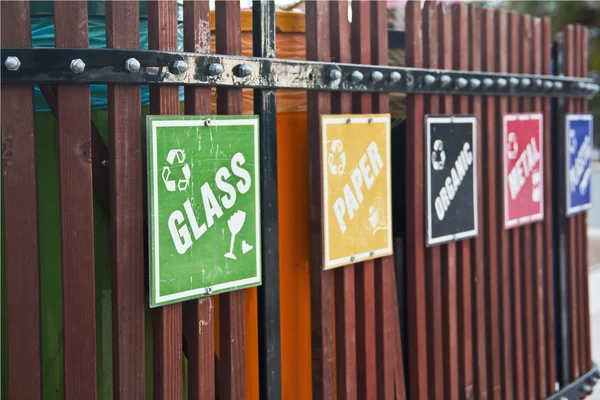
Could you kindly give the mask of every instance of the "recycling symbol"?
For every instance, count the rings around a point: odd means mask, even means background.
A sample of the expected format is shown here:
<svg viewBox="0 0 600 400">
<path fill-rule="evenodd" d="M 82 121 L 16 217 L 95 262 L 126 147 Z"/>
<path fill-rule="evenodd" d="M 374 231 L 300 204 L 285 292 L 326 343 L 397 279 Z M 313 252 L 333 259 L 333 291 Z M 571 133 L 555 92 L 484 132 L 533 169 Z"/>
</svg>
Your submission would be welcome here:
<svg viewBox="0 0 600 400">
<path fill-rule="evenodd" d="M 332 175 L 342 174 L 344 171 L 346 163 L 346 156 L 343 150 L 343 144 L 341 140 L 333 140 L 331 144 L 330 152 L 328 156 L 328 164 Z"/>
<path fill-rule="evenodd" d="M 508 148 L 507 151 L 507 158 L 513 160 L 511 159 L 516 159 L 518 154 L 518 145 L 516 137 L 516 135 L 513 131 L 508 134 L 507 140 L 507 144 L 506 144 Z"/>
<path fill-rule="evenodd" d="M 164 165 L 162 172 L 162 178 L 167 190 L 171 192 L 178 190 L 183 191 L 187 189 L 191 175 L 191 170 L 188 164 L 184 164 L 186 156 L 185 151 L 181 149 L 171 149 L 168 154 L 166 160 L 169 165 Z M 176 171 L 181 173 L 182 177 L 179 179 L 174 179 L 173 176 Z"/>
<path fill-rule="evenodd" d="M 571 154 L 575 154 L 577 150 L 577 141 L 575 133 L 575 130 L 571 129 L 572 130 L 569 130 L 568 138 L 569 148 L 569 153 Z"/>
<path fill-rule="evenodd" d="M 431 156 L 433 169 L 437 171 L 442 170 L 445 165 L 446 155 L 443 149 L 443 144 L 442 140 L 434 140 L 433 146 L 433 150 Z"/>
</svg>

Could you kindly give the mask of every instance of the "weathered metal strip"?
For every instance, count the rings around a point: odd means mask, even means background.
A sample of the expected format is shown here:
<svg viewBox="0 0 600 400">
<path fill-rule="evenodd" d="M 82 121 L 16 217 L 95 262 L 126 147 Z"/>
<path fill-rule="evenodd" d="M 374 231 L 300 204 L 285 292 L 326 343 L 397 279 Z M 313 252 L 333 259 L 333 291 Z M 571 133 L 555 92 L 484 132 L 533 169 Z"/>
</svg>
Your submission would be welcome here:
<svg viewBox="0 0 600 400">
<path fill-rule="evenodd" d="M 5 263 L 2 267 L 5 274 L 7 311 L 6 317 L 8 349 L 3 358 L 7 359 L 7 381 L 2 384 L 8 386 L 7 393 L 9 398 L 22 399 L 40 399 L 42 395 L 42 354 L 41 325 L 38 199 L 36 160 L 35 121 L 33 102 L 33 88 L 29 86 L 3 86 L 1 100 L 2 168 L 4 212 L 3 219 L 6 248 Z M 31 45 L 30 14 L 30 1 L 1 2 L 1 38 L 3 46 Z"/>
<path fill-rule="evenodd" d="M 0 53 L 3 60 L 10 56 L 19 58 L 21 64 L 18 70 L 9 70 L 4 65 L 1 79 L 3 83 L 70 83 L 103 83 L 225 86 L 260 89 L 298 89 L 332 91 L 381 92 L 500 95 L 579 97 L 590 97 L 600 89 L 591 79 L 528 74 L 479 72 L 444 69 L 431 69 L 277 59 L 228 55 L 212 55 L 184 52 L 149 50 L 43 48 L 21 48 L 2 48 Z M 72 59 L 82 59 L 86 67 L 80 72 L 73 72 L 70 67 Z M 133 71 L 126 66 L 126 61 L 132 58 L 139 62 L 140 68 Z M 338 70 L 341 74 L 341 79 L 332 79 L 331 70 Z"/>
<path fill-rule="evenodd" d="M 572 382 L 565 386 L 561 390 L 546 398 L 546 400 L 579 400 L 591 394 L 595 385 L 600 381 L 600 369 L 597 364 L 593 363 L 590 369 Z"/>
</svg>

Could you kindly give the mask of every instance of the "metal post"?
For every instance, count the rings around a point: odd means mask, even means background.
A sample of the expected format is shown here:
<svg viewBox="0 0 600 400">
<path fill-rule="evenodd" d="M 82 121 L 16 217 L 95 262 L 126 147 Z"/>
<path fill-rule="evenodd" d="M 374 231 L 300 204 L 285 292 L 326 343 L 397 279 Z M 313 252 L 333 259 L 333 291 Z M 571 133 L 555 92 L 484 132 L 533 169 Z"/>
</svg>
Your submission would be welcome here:
<svg viewBox="0 0 600 400">
<path fill-rule="evenodd" d="M 278 209 L 277 152 L 276 103 L 275 89 L 266 90 L 254 89 L 254 111 L 260 118 L 261 217 L 262 253 L 262 286 L 258 286 L 259 373 L 260 399 L 281 399 L 281 367 L 279 281 L 279 254 Z M 253 1 L 252 15 L 253 23 L 253 53 L 254 57 L 275 58 L 275 2 L 267 0 Z M 260 71 L 267 74 L 270 71 Z"/>
</svg>

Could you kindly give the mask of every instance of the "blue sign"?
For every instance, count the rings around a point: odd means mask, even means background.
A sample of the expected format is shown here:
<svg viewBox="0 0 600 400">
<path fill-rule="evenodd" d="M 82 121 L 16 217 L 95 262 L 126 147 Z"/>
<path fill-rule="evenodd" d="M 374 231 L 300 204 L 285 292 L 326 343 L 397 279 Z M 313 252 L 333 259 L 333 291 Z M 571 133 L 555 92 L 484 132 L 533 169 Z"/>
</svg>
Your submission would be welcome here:
<svg viewBox="0 0 600 400">
<path fill-rule="evenodd" d="M 587 210 L 591 207 L 591 177 L 592 171 L 593 131 L 593 118 L 591 114 L 566 114 L 566 144 L 565 148 L 566 158 L 566 181 L 567 215 L 570 216 L 581 212 Z"/>
</svg>

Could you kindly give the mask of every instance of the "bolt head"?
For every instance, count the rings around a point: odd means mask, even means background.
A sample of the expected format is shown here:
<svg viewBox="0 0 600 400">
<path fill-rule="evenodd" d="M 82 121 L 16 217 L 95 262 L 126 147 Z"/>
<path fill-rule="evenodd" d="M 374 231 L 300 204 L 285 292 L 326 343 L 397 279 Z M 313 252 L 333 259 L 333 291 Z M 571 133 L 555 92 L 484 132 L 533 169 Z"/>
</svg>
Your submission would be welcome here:
<svg viewBox="0 0 600 400">
<path fill-rule="evenodd" d="M 444 87 L 448 86 L 451 82 L 451 77 L 447 75 L 442 75 L 440 78 L 441 86 Z"/>
<path fill-rule="evenodd" d="M 249 76 L 252 72 L 252 68 L 250 65 L 246 64 L 240 64 L 237 69 L 237 76 L 240 77 L 245 77 Z"/>
<path fill-rule="evenodd" d="M 592 386 L 588 384 L 585 384 L 581 386 L 581 391 L 587 394 L 591 394 L 593 390 L 593 388 Z"/>
<path fill-rule="evenodd" d="M 16 71 L 20 68 L 21 64 L 21 63 L 18 57 L 12 56 L 8 56 L 5 60 L 4 64 L 9 71 Z"/>
<path fill-rule="evenodd" d="M 125 65 L 125 69 L 130 72 L 135 72 L 139 71 L 141 67 L 140 63 L 137 59 L 133 58 L 130 58 L 126 60 Z"/>
<path fill-rule="evenodd" d="M 351 80 L 353 83 L 357 83 L 363 80 L 363 74 L 359 71 L 353 71 L 351 74 Z"/>
<path fill-rule="evenodd" d="M 186 62 L 182 60 L 178 60 L 173 63 L 173 68 L 174 72 L 178 74 L 183 73 L 188 70 L 188 66 Z"/>
<path fill-rule="evenodd" d="M 355 260 L 355 256 L 353 255 L 350 256 L 350 261 L 354 261 Z"/>
<path fill-rule="evenodd" d="M 456 84 L 458 88 L 465 88 L 468 84 L 468 83 L 467 79 L 461 77 L 456 80 Z"/>
<path fill-rule="evenodd" d="M 535 87 L 539 88 L 542 87 L 543 83 L 544 82 L 540 79 L 536 79 L 534 82 Z"/>
<path fill-rule="evenodd" d="M 470 82 L 470 86 L 472 89 L 476 89 L 480 87 L 481 83 L 480 79 L 475 78 L 471 78 L 469 84 Z"/>
<path fill-rule="evenodd" d="M 222 74 L 224 70 L 222 65 L 219 63 L 211 63 L 208 67 L 208 74 L 211 76 L 217 76 Z"/>
<path fill-rule="evenodd" d="M 426 86 L 429 86 L 435 83 L 436 79 L 433 75 L 428 74 L 424 76 L 423 81 Z"/>
<path fill-rule="evenodd" d="M 331 69 L 328 74 L 329 80 L 332 81 L 336 81 L 340 80 L 342 75 L 340 70 L 336 69 Z"/>
<path fill-rule="evenodd" d="M 401 77 L 401 75 L 399 72 L 395 71 L 394 71 L 390 73 L 389 78 L 392 83 L 396 83 L 396 82 L 400 81 Z"/>
<path fill-rule="evenodd" d="M 489 78 L 484 78 L 483 81 L 483 86 L 486 88 L 488 88 L 492 86 L 493 84 L 493 79 Z"/>
<path fill-rule="evenodd" d="M 375 71 L 371 73 L 371 78 L 372 82 L 378 82 L 382 80 L 383 78 L 383 74 L 379 71 Z"/>
<path fill-rule="evenodd" d="M 82 73 L 85 69 L 85 63 L 80 59 L 74 59 L 71 61 L 70 68 L 74 73 Z"/>
<path fill-rule="evenodd" d="M 550 81 L 544 81 L 543 86 L 545 90 L 549 90 L 552 89 L 553 85 L 554 84 Z"/>
<path fill-rule="evenodd" d="M 514 86 L 518 85 L 519 81 L 519 79 L 515 77 L 511 77 L 509 80 L 509 82 L 511 86 Z"/>
<path fill-rule="evenodd" d="M 559 81 L 555 82 L 554 83 L 554 88 L 555 88 L 559 90 L 561 90 L 563 87 L 563 83 Z"/>
<path fill-rule="evenodd" d="M 526 88 L 530 86 L 531 82 L 532 81 L 528 78 L 524 78 L 522 79 L 521 80 L 521 86 L 524 88 Z"/>
<path fill-rule="evenodd" d="M 507 80 L 504 78 L 498 78 L 496 83 L 499 88 L 503 88 L 506 87 L 507 83 Z"/>
</svg>

